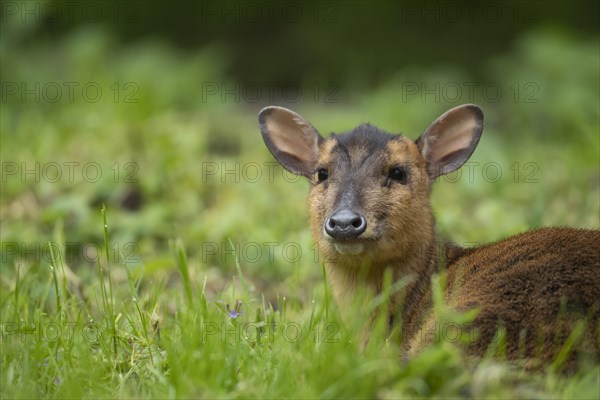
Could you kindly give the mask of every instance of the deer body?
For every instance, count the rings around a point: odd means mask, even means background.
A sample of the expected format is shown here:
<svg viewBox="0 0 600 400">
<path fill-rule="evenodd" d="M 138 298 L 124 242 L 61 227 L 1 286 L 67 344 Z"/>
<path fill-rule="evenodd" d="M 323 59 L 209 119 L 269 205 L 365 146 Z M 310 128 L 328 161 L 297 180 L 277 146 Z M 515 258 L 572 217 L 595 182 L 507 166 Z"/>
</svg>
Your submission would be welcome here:
<svg viewBox="0 0 600 400">
<path fill-rule="evenodd" d="M 361 125 L 351 131 L 324 139 L 311 124 L 294 112 L 280 107 L 266 107 L 259 115 L 260 128 L 267 147 L 284 168 L 308 178 L 311 184 L 309 205 L 312 234 L 323 257 L 337 303 L 347 305 L 358 287 L 367 288 L 375 295 L 382 291 L 385 270 L 391 271 L 393 282 L 408 276 L 413 278 L 405 289 L 393 295 L 391 300 L 390 319 L 402 324 L 403 346 L 406 353 L 414 352 L 426 344 L 424 332 L 431 331 L 436 319 L 431 314 L 431 277 L 439 271 L 439 263 L 447 269 L 446 301 L 459 312 L 478 307 L 479 312 L 473 324 L 481 338 L 469 346 L 473 355 L 483 355 L 501 323 L 507 330 L 508 357 L 539 356 L 550 359 L 560 347 L 547 345 L 558 336 L 565 341 L 577 317 L 589 320 L 586 336 L 597 355 L 600 337 L 600 231 L 559 228 L 546 228 L 521 234 L 490 245 L 469 249 L 449 246 L 441 257 L 435 231 L 435 222 L 429 200 L 431 185 L 438 176 L 454 171 L 464 164 L 477 146 L 483 127 L 483 112 L 476 105 L 463 105 L 449 110 L 433 122 L 416 141 L 397 135 L 388 134 L 369 124 Z M 559 328 L 556 322 L 561 315 L 568 317 Z M 553 337 L 551 341 L 542 338 L 540 351 L 539 334 Z"/>
<path fill-rule="evenodd" d="M 449 249 L 446 255 L 448 282 L 446 302 L 462 312 L 477 306 L 479 311 L 473 323 L 480 339 L 468 344 L 470 353 L 476 355 L 484 354 L 501 325 L 506 331 L 506 355 L 510 358 L 532 357 L 550 361 L 557 355 L 578 322 L 587 319 L 588 329 L 578 341 L 597 357 L 600 353 L 600 255 L 600 231 L 569 228 L 542 228 L 517 235 L 495 243 L 472 249 Z M 428 332 L 435 332 L 435 320 L 430 316 L 419 333 L 414 336 L 410 345 L 412 353 L 422 347 Z"/>
</svg>

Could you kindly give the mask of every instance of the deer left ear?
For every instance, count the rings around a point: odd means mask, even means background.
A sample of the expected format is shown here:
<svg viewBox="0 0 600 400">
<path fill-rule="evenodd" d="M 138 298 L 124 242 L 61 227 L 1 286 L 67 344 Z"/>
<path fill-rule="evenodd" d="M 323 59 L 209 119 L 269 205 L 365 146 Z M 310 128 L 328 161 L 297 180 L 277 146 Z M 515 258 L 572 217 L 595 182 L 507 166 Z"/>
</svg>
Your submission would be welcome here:
<svg viewBox="0 0 600 400">
<path fill-rule="evenodd" d="M 483 111 L 475 104 L 465 104 L 449 110 L 436 119 L 416 141 L 418 147 L 427 164 L 428 175 L 432 180 L 440 176 L 454 171 L 462 166 L 469 158 L 477 146 L 483 130 Z"/>
</svg>

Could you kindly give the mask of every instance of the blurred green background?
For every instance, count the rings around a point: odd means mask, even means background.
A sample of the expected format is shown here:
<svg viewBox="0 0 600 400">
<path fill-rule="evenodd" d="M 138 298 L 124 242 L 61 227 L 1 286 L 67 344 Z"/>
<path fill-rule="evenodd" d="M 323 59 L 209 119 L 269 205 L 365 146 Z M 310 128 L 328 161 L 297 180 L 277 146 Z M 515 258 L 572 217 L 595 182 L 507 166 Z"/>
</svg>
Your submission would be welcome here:
<svg viewBox="0 0 600 400">
<path fill-rule="evenodd" d="M 600 103 L 599 2 L 577 1 L 424 1 L 272 1 L 2 1 L 0 12 L 0 156 L 1 160 L 0 205 L 1 258 L 0 263 L 0 397 L 108 398 L 327 397 L 391 398 L 424 396 L 490 398 L 597 398 L 597 368 L 567 381 L 551 373 L 540 379 L 524 371 L 483 361 L 473 365 L 442 342 L 406 364 L 398 362 L 398 343 L 384 335 L 385 323 L 365 353 L 351 334 L 362 330 L 367 307 L 343 325 L 328 298 L 308 227 L 307 182 L 278 168 L 258 133 L 257 113 L 271 103 L 297 110 L 325 135 L 370 122 L 387 131 L 415 138 L 443 111 L 463 103 L 477 103 L 485 112 L 485 127 L 481 142 L 467 165 L 433 185 L 432 202 L 440 234 L 466 246 L 492 241 L 538 226 L 600 227 Z M 202 321 L 227 323 L 227 329 L 251 320 L 261 324 L 291 321 L 304 329 L 325 323 L 338 329 L 335 343 L 305 340 L 256 343 L 203 337 Z M 37 340 L 31 330 L 59 323 L 96 324 L 111 333 L 94 342 L 79 334 L 73 339 Z M 224 308 L 242 299 L 244 315 L 235 320 Z M 107 211 L 108 249 L 104 249 L 103 204 Z"/>
<path fill-rule="evenodd" d="M 4 1 L 0 42 L 2 192 L 0 219 L 2 238 L 2 286 L 10 288 L 17 263 L 34 272 L 49 262 L 47 242 L 60 237 L 70 244 L 69 265 L 85 280 L 95 278 L 93 246 L 103 242 L 101 205 L 107 206 L 111 241 L 120 260 L 149 276 L 171 277 L 176 271 L 169 243 L 178 237 L 185 244 L 195 282 L 208 275 L 209 286 L 219 290 L 235 271 L 234 247 L 245 271 L 268 297 L 279 291 L 302 301 L 319 272 L 307 226 L 306 196 L 309 184 L 282 173 L 262 143 L 255 116 L 264 105 L 275 104 L 292 108 L 310 120 L 322 133 L 345 131 L 367 120 L 386 130 L 416 138 L 434 118 L 450 107 L 471 101 L 485 109 L 485 132 L 470 166 L 439 181 L 431 195 L 440 231 L 460 243 L 484 243 L 540 225 L 565 225 L 598 228 L 600 212 L 599 137 L 599 6 L 597 2 L 441 2 L 391 1 L 260 2 L 214 1 L 138 2 Z"/>
</svg>

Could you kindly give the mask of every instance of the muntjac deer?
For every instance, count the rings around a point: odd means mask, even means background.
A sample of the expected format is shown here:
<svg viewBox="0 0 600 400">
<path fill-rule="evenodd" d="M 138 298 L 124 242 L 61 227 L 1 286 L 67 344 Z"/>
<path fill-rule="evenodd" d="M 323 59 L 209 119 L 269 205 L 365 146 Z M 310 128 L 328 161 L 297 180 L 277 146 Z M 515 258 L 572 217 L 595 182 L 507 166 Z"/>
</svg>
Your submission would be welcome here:
<svg viewBox="0 0 600 400">
<path fill-rule="evenodd" d="M 434 329 L 435 319 L 432 310 L 431 279 L 442 267 L 447 273 L 446 302 L 457 311 L 479 309 L 472 325 L 479 334 L 467 349 L 472 356 L 483 356 L 501 325 L 506 333 L 506 356 L 511 359 L 526 357 L 550 361 L 557 355 L 578 321 L 585 321 L 585 332 L 578 338 L 579 348 L 598 362 L 600 343 L 600 231 L 569 228 L 546 228 L 534 230 L 477 248 L 464 248 L 447 244 L 444 252 L 438 253 L 434 218 L 429 199 L 432 184 L 436 178 L 460 168 L 472 154 L 478 143 L 483 129 L 483 112 L 477 105 L 468 104 L 452 108 L 440 116 L 414 141 L 400 134 L 389 134 L 367 123 L 347 132 L 323 138 L 312 125 L 295 112 L 279 107 L 267 107 L 259 113 L 260 130 L 267 147 L 280 164 L 289 171 L 305 176 L 311 183 L 309 199 L 311 230 L 325 264 L 335 297 L 339 304 L 348 303 L 358 286 L 369 288 L 374 295 L 381 293 L 386 269 L 391 270 L 393 282 L 410 275 L 414 278 L 404 291 L 392 295 L 392 303 L 390 321 L 401 321 L 403 336 L 403 354 L 408 355 L 425 345 L 423 333 Z"/>
</svg>

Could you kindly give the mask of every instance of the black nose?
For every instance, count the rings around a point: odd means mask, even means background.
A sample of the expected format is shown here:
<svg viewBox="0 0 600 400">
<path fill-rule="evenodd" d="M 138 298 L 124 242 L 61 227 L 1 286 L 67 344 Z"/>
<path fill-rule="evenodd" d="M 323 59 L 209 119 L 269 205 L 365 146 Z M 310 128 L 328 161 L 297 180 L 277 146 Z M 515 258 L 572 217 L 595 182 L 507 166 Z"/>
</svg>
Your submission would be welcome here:
<svg viewBox="0 0 600 400">
<path fill-rule="evenodd" d="M 334 213 L 325 223 L 325 229 L 326 233 L 335 239 L 352 239 L 356 238 L 366 230 L 367 224 L 366 219 L 361 215 L 348 209 L 343 209 Z"/>
</svg>

